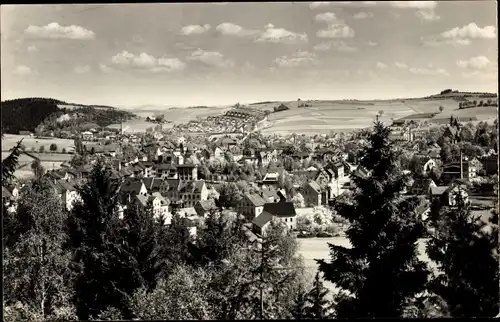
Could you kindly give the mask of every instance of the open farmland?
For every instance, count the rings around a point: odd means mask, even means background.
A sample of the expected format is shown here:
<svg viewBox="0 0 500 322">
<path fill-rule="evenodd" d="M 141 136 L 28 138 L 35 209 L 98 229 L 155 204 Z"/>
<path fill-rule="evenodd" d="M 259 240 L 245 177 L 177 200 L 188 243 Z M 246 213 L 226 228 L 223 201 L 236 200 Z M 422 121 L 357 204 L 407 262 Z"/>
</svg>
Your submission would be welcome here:
<svg viewBox="0 0 500 322">
<path fill-rule="evenodd" d="M 39 151 L 40 146 L 44 146 L 45 151 L 49 151 L 49 148 L 52 143 L 56 143 L 59 153 L 64 148 L 68 152 L 74 151 L 74 140 L 70 139 L 50 138 L 37 138 L 24 135 L 5 134 L 2 140 L 2 151 L 8 151 L 17 144 L 17 142 L 23 139 L 22 143 L 25 147 L 27 151 L 33 151 L 33 147 L 37 151 Z M 3 158 L 3 152 L 2 155 Z"/>
<path fill-rule="evenodd" d="M 437 121 L 447 119 L 452 115 L 465 119 L 469 117 L 476 116 L 478 120 L 491 120 L 497 117 L 497 109 L 493 107 L 479 107 L 459 110 L 457 101 L 450 99 L 400 99 L 402 100 L 374 101 L 301 101 L 311 106 L 298 108 L 296 102 L 282 102 L 291 109 L 280 112 L 269 114 L 269 121 L 271 125 L 261 132 L 268 134 L 275 133 L 283 134 L 292 133 L 300 134 L 337 132 L 369 127 L 374 122 L 379 111 L 384 111 L 380 121 L 390 125 L 393 120 L 415 114 L 427 113 L 440 113 L 432 118 Z M 272 111 L 280 102 L 275 103 L 253 104 L 253 108 Z M 443 106 L 443 112 L 439 112 L 439 106 Z"/>
</svg>

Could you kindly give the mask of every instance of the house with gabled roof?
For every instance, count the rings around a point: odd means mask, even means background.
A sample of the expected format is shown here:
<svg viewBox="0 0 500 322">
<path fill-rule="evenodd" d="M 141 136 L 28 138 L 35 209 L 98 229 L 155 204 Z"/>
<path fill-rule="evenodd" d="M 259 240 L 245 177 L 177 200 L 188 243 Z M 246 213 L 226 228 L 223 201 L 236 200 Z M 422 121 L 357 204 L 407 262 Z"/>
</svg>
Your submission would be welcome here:
<svg viewBox="0 0 500 322">
<path fill-rule="evenodd" d="M 73 183 L 66 180 L 61 179 L 51 183 L 57 194 L 61 199 L 67 210 L 70 211 L 72 210 L 74 202 L 81 200 L 76 188 Z"/>
<path fill-rule="evenodd" d="M 292 202 L 285 202 L 272 203 L 268 203 L 264 204 L 263 210 L 261 214 L 255 218 L 252 222 L 254 231 L 261 235 L 265 235 L 267 227 L 268 227 L 271 220 L 275 219 L 280 221 L 285 224 L 288 229 L 292 230 L 296 230 L 296 213 L 295 208 Z"/>
<path fill-rule="evenodd" d="M 131 178 L 129 179 L 125 179 L 123 183 L 121 184 L 120 189 L 120 193 L 122 197 L 122 202 L 126 204 L 132 201 L 133 198 L 137 195 L 147 195 L 148 191 L 143 181 L 139 179 Z"/>
<path fill-rule="evenodd" d="M 301 193 L 304 198 L 304 202 L 306 206 L 307 207 L 314 207 L 322 205 L 324 200 L 322 200 L 322 194 L 323 190 L 317 182 L 312 180 L 307 182 L 302 186 Z"/>
<path fill-rule="evenodd" d="M 238 208 L 238 212 L 246 217 L 247 219 L 252 220 L 261 214 L 263 209 L 264 204 L 267 202 L 264 198 L 264 193 L 259 194 L 255 193 L 247 193 L 243 194 L 242 198 L 239 203 Z"/>
<path fill-rule="evenodd" d="M 408 192 L 413 195 L 429 195 L 430 192 L 432 187 L 437 187 L 436 183 L 432 180 L 433 179 L 422 177 L 418 177 L 420 178 L 415 178 L 411 187 Z"/>
<path fill-rule="evenodd" d="M 203 217 L 207 217 L 208 214 L 212 211 L 217 211 L 219 208 L 216 204 L 214 199 L 210 199 L 206 200 L 198 200 L 195 205 L 194 207 L 196 212 L 198 216 Z"/>
<path fill-rule="evenodd" d="M 469 199 L 467 189 L 465 185 L 453 184 L 449 186 L 443 186 L 431 187 L 430 199 L 432 203 L 438 202 L 444 206 L 456 206 L 461 196 L 463 202 L 468 203 Z"/>
</svg>

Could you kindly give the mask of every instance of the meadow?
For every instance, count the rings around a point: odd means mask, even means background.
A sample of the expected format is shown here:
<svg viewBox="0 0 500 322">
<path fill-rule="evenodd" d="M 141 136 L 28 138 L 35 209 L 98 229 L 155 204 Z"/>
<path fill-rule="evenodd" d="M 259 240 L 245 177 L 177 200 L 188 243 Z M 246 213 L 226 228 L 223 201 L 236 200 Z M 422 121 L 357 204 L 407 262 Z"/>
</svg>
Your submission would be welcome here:
<svg viewBox="0 0 500 322">
<path fill-rule="evenodd" d="M 61 152 L 63 148 L 68 152 L 73 152 L 75 147 L 74 146 L 74 140 L 70 139 L 50 138 L 37 138 L 24 135 L 5 134 L 1 142 L 2 144 L 2 152 L 8 151 L 17 144 L 19 140 L 23 139 L 22 143 L 28 152 L 34 151 L 38 152 L 41 145 L 46 149 L 44 150 L 48 152 L 51 144 L 54 143 L 57 145 L 57 151 Z M 3 158 L 3 152 L 2 155 Z"/>
<path fill-rule="evenodd" d="M 450 99 L 412 99 L 410 100 L 370 101 L 304 101 L 299 103 L 305 103 L 311 106 L 298 108 L 298 102 L 282 102 L 291 109 L 280 112 L 270 114 L 268 118 L 272 125 L 261 132 L 268 134 L 276 133 L 283 134 L 295 133 L 302 134 L 337 132 L 369 127 L 373 124 L 379 111 L 384 111 L 379 119 L 385 124 L 390 125 L 392 121 L 412 114 L 431 113 L 439 113 L 433 119 L 448 119 L 452 115 L 465 119 L 469 117 L 475 117 L 479 120 L 491 120 L 497 117 L 497 107 L 479 107 L 459 110 L 457 101 Z M 262 110 L 271 110 L 280 103 L 253 104 L 252 107 Z M 444 111 L 439 112 L 440 105 Z"/>
</svg>

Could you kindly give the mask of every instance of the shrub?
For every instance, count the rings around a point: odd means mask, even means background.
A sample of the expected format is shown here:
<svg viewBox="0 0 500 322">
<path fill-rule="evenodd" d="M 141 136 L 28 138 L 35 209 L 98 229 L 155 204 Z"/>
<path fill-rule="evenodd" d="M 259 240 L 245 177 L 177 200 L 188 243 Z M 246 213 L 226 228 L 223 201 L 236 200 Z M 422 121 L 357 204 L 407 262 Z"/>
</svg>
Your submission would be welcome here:
<svg viewBox="0 0 500 322">
<path fill-rule="evenodd" d="M 40 145 L 39 152 L 42 153 L 45 151 L 45 147 L 42 145 L 41 147 Z"/>
<path fill-rule="evenodd" d="M 54 143 L 52 143 L 49 148 L 50 151 L 53 152 L 57 151 L 57 147 L 58 148 L 56 144 Z"/>
</svg>

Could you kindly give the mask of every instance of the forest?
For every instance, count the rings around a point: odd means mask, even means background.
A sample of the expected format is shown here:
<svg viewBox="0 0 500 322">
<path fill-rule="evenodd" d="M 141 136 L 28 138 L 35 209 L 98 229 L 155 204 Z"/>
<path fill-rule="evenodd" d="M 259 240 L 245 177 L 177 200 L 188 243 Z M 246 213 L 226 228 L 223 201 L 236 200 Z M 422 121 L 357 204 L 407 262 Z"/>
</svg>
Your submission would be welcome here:
<svg viewBox="0 0 500 322">
<path fill-rule="evenodd" d="M 3 101 L 1 104 L 2 120 L 2 133 L 17 134 L 21 131 L 27 131 L 34 132 L 37 127 L 43 123 L 54 128 L 60 128 L 62 124 L 57 124 L 56 120 L 60 116 L 70 112 L 78 113 L 79 116 L 75 123 L 94 122 L 101 126 L 105 126 L 118 123 L 125 119 L 126 120 L 134 116 L 132 113 L 112 108 L 103 108 L 103 106 L 87 106 L 79 104 L 72 104 L 52 98 L 37 98 L 23 98 Z M 77 108 L 69 109 L 58 107 L 62 105 L 71 105 Z"/>
</svg>

